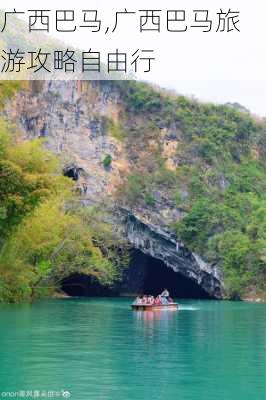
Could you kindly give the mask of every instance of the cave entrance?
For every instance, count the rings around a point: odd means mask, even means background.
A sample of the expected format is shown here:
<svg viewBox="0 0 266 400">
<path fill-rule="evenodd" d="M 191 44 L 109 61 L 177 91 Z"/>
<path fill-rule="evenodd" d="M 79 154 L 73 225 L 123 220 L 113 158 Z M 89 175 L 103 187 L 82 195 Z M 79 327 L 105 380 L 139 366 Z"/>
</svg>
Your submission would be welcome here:
<svg viewBox="0 0 266 400">
<path fill-rule="evenodd" d="M 74 297 L 88 297 L 101 296 L 105 297 L 112 296 L 135 296 L 139 294 L 147 294 L 158 295 L 165 287 L 169 290 L 171 297 L 177 298 L 200 299 L 208 299 L 212 298 L 202 287 L 192 280 L 166 266 L 164 262 L 145 254 L 138 250 L 132 250 L 130 265 L 124 272 L 122 281 L 117 284 L 114 288 L 105 287 L 92 277 L 83 274 L 75 273 L 62 280 L 61 285 L 61 289 L 68 295 Z"/>
<path fill-rule="evenodd" d="M 64 172 L 64 176 L 70 178 L 75 181 L 78 181 L 79 178 L 81 173 L 85 171 L 81 168 L 74 166 L 69 166 L 65 168 L 63 172 Z"/>
<path fill-rule="evenodd" d="M 166 266 L 164 262 L 150 256 L 144 254 L 136 249 L 132 255 L 130 268 L 132 276 L 139 277 L 139 292 L 147 294 L 158 295 L 166 287 L 169 291 L 171 296 L 175 298 L 206 299 L 210 299 L 211 297 L 202 287 L 192 280 Z"/>
<path fill-rule="evenodd" d="M 71 275 L 68 277 L 62 280 L 61 284 L 61 288 L 63 292 L 70 296 L 75 297 L 83 297 L 104 296 L 109 296 L 114 295 L 114 292 L 109 288 L 103 286 L 96 280 L 91 277 L 84 274 L 80 274 L 76 273 Z"/>
</svg>

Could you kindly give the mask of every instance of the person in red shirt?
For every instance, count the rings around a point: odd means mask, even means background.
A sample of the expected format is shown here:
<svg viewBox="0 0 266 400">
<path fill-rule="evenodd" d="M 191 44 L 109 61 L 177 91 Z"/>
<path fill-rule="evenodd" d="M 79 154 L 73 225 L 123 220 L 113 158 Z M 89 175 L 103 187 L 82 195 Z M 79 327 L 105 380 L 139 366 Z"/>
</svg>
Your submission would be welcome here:
<svg viewBox="0 0 266 400">
<path fill-rule="evenodd" d="M 163 304 L 162 303 L 160 295 L 156 297 L 154 303 L 154 304 L 159 305 Z"/>
</svg>

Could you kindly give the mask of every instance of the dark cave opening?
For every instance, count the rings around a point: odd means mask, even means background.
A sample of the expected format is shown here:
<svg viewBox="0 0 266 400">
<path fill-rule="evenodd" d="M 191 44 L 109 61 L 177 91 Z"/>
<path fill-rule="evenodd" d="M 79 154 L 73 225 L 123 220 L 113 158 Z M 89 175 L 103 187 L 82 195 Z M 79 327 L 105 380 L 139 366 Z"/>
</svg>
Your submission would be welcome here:
<svg viewBox="0 0 266 400">
<path fill-rule="evenodd" d="M 178 298 L 203 299 L 207 299 L 210 298 L 209 294 L 196 283 L 192 279 L 188 278 L 166 266 L 161 260 L 155 259 L 151 257 L 145 256 L 148 257 L 146 273 L 143 286 L 143 292 L 154 295 L 154 296 L 162 292 L 164 288 L 168 288 L 171 297 Z"/>
<path fill-rule="evenodd" d="M 66 278 L 62 280 L 61 285 L 61 290 L 70 296 L 77 297 L 109 296 L 114 295 L 114 292 L 109 288 L 102 285 L 96 280 L 91 277 L 84 274 L 75 273 Z"/>
<path fill-rule="evenodd" d="M 129 267 L 125 272 L 125 276 L 119 289 L 119 293 L 146 294 L 158 295 L 166 287 L 169 291 L 171 296 L 175 298 L 207 299 L 212 298 L 203 288 L 194 281 L 166 266 L 164 262 L 153 257 L 145 254 L 138 250 L 133 250 L 131 256 L 131 261 Z"/>
<path fill-rule="evenodd" d="M 75 181 L 78 181 L 79 177 L 81 172 L 83 172 L 83 169 L 75 166 L 70 166 L 66 168 L 65 168 L 64 172 L 64 176 L 68 177 Z"/>
<path fill-rule="evenodd" d="M 171 297 L 176 298 L 201 299 L 210 299 L 212 297 L 194 281 L 173 270 L 165 265 L 163 261 L 154 258 L 145 254 L 138 250 L 133 250 L 131 254 L 131 259 L 129 267 L 124 270 L 122 281 L 117 284 L 114 288 L 105 287 L 93 278 L 84 274 L 75 273 L 64 279 L 61 283 L 61 288 L 67 295 L 75 297 L 112 296 L 134 296 L 138 294 L 151 294 L 155 296 L 162 292 L 165 287 L 169 290 Z"/>
</svg>

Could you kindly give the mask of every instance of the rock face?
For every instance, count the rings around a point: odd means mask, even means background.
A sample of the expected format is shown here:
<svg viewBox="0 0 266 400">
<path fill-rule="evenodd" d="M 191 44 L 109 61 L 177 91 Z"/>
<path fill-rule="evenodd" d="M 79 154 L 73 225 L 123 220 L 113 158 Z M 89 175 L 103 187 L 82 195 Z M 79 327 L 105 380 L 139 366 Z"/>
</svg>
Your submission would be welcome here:
<svg viewBox="0 0 266 400">
<path fill-rule="evenodd" d="M 64 81 L 43 82 L 37 89 L 33 86 L 29 91 L 19 93 L 15 99 L 7 106 L 5 111 L 7 118 L 18 125 L 26 138 L 45 138 L 47 147 L 62 158 L 65 173 L 76 181 L 84 202 L 89 204 L 108 199 L 120 209 L 120 205 L 115 196 L 117 188 L 123 185 L 123 179 L 132 167 L 127 146 L 116 138 L 111 131 L 109 122 L 115 123 L 119 122 L 122 105 L 117 91 L 107 84 L 101 86 L 94 82 Z M 137 249 L 155 258 L 163 261 L 165 265 L 198 283 L 209 295 L 219 299 L 222 295 L 222 280 L 217 268 L 208 265 L 197 255 L 192 253 L 180 243 L 176 241 L 174 234 L 169 231 L 168 222 L 182 218 L 182 211 L 173 206 L 167 197 L 167 193 L 158 193 L 156 204 L 153 208 L 132 209 L 123 213 L 122 220 L 125 234 L 131 244 Z M 161 133 L 161 143 L 166 161 L 170 169 L 175 168 L 178 127 L 172 127 L 168 131 L 162 126 Z M 105 168 L 103 162 L 105 155 L 110 155 L 112 162 L 110 168 Z"/>
<path fill-rule="evenodd" d="M 199 256 L 189 251 L 182 243 L 177 241 L 175 235 L 160 228 L 143 222 L 130 212 L 124 211 L 124 223 L 126 236 L 130 242 L 135 248 L 140 250 L 144 253 L 157 259 L 163 261 L 166 266 L 194 281 L 206 291 L 210 296 L 218 299 L 222 297 L 222 280 L 218 268 L 208 266 Z"/>
<path fill-rule="evenodd" d="M 107 85 L 100 88 L 96 84 L 77 81 L 45 81 L 40 88 L 21 92 L 6 109 L 7 118 L 17 124 L 28 139 L 43 138 L 48 148 L 61 157 L 65 171 L 70 168 L 83 171 L 78 182 L 81 188 L 85 182 L 87 189 L 86 194 L 89 198 L 97 201 L 107 195 L 112 193 L 121 182 L 121 174 L 123 169 L 127 164 L 122 146 L 115 138 L 108 134 L 108 119 L 117 120 L 119 109 L 117 93 L 111 90 Z M 112 165 L 110 170 L 106 170 L 103 166 L 103 160 L 106 155 L 110 155 L 112 159 Z"/>
</svg>

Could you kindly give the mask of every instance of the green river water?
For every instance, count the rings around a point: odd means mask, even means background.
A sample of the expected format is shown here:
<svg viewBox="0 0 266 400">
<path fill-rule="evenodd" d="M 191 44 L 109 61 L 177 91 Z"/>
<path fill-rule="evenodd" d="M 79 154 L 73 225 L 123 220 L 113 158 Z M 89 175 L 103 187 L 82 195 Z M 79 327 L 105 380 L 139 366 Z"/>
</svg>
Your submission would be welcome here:
<svg viewBox="0 0 266 400">
<path fill-rule="evenodd" d="M 266 305 L 237 302 L 202 301 L 180 300 L 180 311 L 149 312 L 133 312 L 130 308 L 131 299 L 95 298 L 48 300 L 31 305 L 9 306 L 0 306 L 0 398 L 41 398 L 70 398 L 76 400 L 266 400 Z"/>
</svg>

